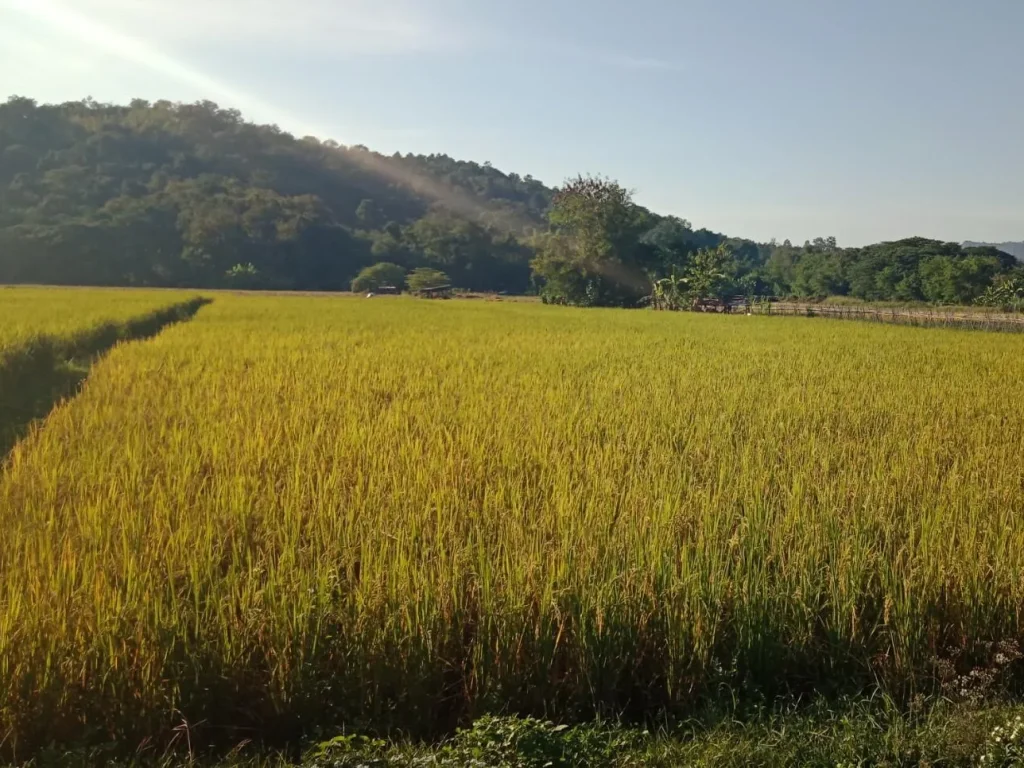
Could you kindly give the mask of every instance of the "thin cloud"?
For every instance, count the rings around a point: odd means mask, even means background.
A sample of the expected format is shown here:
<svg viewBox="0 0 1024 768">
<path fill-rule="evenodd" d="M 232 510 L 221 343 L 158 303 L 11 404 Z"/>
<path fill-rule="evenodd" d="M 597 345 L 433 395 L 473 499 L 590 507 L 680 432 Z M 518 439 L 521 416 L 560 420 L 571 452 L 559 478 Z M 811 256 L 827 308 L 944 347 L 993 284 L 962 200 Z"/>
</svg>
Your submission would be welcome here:
<svg viewBox="0 0 1024 768">
<path fill-rule="evenodd" d="M 16 0 L 9 6 L 42 23 L 51 31 L 98 55 L 117 58 L 133 65 L 145 67 L 174 81 L 195 88 L 207 97 L 224 101 L 261 120 L 281 121 L 299 127 L 306 132 L 325 136 L 330 134 L 296 119 L 281 120 L 280 110 L 259 98 L 189 66 L 145 39 L 129 35 L 86 15 L 58 0 Z"/>
<path fill-rule="evenodd" d="M 90 19 L 173 44 L 215 41 L 248 46 L 268 45 L 299 50 L 315 49 L 341 55 L 366 54 L 398 54 L 422 51 L 452 43 L 453 30 L 440 27 L 407 0 L 294 0 L 284 3 L 272 0 L 77 0 L 75 10 Z"/>
<path fill-rule="evenodd" d="M 261 99 L 186 64 L 144 38 L 127 34 L 112 26 L 72 8 L 59 0 L 7 0 L 6 7 L 12 7 L 46 26 L 51 32 L 82 47 L 159 73 L 165 77 L 201 91 L 209 97 L 220 99 L 240 109 L 248 116 L 263 120 L 275 119 L 315 136 L 329 137 L 329 132 L 293 119 L 283 119 L 279 110 Z M 489 216 L 492 225 L 512 234 L 524 231 L 536 222 L 515 213 L 503 210 L 493 211 L 478 198 L 448 183 L 393 162 L 385 157 L 367 151 L 346 153 L 346 159 L 385 179 L 409 187 L 423 196 L 467 217 Z"/>
<path fill-rule="evenodd" d="M 553 54 L 600 66 L 623 70 L 654 72 L 680 72 L 688 69 L 683 62 L 655 57 L 637 56 L 627 52 L 609 50 L 602 47 L 582 45 L 563 41 L 545 41 L 543 48 Z"/>
<path fill-rule="evenodd" d="M 73 51 L 63 50 L 47 45 L 28 36 L 20 35 L 15 31 L 7 28 L 0 28 L 0 68 L 24 66 L 26 61 L 32 62 L 33 73 L 38 74 L 42 69 L 51 76 L 63 74 L 70 70 L 80 73 L 95 70 L 97 62 L 94 58 L 83 56 Z M 0 90 L 0 100 L 8 95 Z"/>
<path fill-rule="evenodd" d="M 685 65 L 679 62 L 655 58 L 637 57 L 626 54 L 605 54 L 600 56 L 607 64 L 629 70 L 662 71 L 680 72 L 686 69 Z"/>
</svg>

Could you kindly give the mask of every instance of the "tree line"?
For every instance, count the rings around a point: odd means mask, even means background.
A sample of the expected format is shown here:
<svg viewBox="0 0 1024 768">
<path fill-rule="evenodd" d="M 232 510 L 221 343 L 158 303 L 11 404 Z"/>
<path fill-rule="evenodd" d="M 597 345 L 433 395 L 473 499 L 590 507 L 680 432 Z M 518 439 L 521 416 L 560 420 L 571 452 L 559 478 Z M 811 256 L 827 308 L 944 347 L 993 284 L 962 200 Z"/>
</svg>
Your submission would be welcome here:
<svg viewBox="0 0 1024 768">
<path fill-rule="evenodd" d="M 549 214 L 550 230 L 534 239 L 537 253 L 532 266 L 541 280 L 543 296 L 550 301 L 585 305 L 682 307 L 695 301 L 733 296 L 778 296 L 811 299 L 845 295 L 869 301 L 927 302 L 937 304 L 988 304 L 1024 310 L 1024 268 L 1015 257 L 992 246 L 970 247 L 918 237 L 857 248 L 841 248 L 834 237 L 818 238 L 795 247 L 790 241 L 758 243 L 693 229 L 687 220 L 657 216 L 633 202 L 630 193 L 615 181 L 592 177 L 577 177 L 556 191 Z"/>
<path fill-rule="evenodd" d="M 553 302 L 598 306 L 637 306 L 681 296 L 772 295 L 812 298 L 841 294 L 871 300 L 959 303 L 1014 300 L 1024 280 L 1015 257 L 992 246 L 970 247 L 919 238 L 844 249 L 830 236 L 805 243 L 759 243 L 692 227 L 687 220 L 655 213 L 635 203 L 629 191 L 608 178 L 578 177 L 553 190 L 536 179 L 441 155 L 380 155 L 364 147 L 289 135 L 276 126 L 247 123 L 239 112 L 208 102 L 188 104 L 136 100 L 123 106 L 84 101 L 44 106 L 21 96 L 0 105 L 0 282 L 16 282 L 300 290 L 349 290 L 375 264 L 391 265 L 403 275 L 432 269 L 460 289 L 536 293 Z"/>
</svg>

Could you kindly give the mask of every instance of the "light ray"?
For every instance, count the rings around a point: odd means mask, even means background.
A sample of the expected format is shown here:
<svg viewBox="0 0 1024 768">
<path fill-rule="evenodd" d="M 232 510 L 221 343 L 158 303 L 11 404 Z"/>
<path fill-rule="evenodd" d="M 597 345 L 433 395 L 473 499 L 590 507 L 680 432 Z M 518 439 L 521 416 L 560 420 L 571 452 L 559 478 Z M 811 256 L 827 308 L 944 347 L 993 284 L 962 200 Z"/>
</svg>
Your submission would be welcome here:
<svg viewBox="0 0 1024 768">
<path fill-rule="evenodd" d="M 196 88 L 209 98 L 225 102 L 259 119 L 302 126 L 304 132 L 323 136 L 329 134 L 290 115 L 287 120 L 280 120 L 280 110 L 259 98 L 186 65 L 148 42 L 126 34 L 86 15 L 57 0 L 14 0 L 13 7 L 53 29 L 107 55 L 115 56 L 131 64 L 142 66 L 179 82 Z"/>
<path fill-rule="evenodd" d="M 289 117 L 283 120 L 279 109 L 263 100 L 183 63 L 149 42 L 127 34 L 71 8 L 60 0 L 12 0 L 14 8 L 59 32 L 107 55 L 113 55 L 133 65 L 142 66 L 186 85 L 260 120 L 267 120 L 301 128 L 305 134 L 329 138 L 330 132 Z M 423 174 L 369 151 L 347 151 L 346 158 L 371 173 L 403 186 L 459 215 L 476 220 L 486 218 L 491 227 L 503 233 L 518 236 L 536 227 L 536 221 L 508 210 L 494 209 L 478 198 L 451 184 Z M 602 268 L 608 278 L 627 285 L 640 286 L 646 278 L 624 266 L 615 268 L 607 264 Z"/>
</svg>

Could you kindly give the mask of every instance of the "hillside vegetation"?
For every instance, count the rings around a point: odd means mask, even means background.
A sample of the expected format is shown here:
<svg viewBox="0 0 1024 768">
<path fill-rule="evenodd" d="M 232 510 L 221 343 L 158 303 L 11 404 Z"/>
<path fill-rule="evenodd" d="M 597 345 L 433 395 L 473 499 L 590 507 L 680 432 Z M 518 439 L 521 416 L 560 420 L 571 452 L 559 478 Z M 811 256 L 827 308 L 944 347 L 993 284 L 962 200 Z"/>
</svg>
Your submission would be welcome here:
<svg viewBox="0 0 1024 768">
<path fill-rule="evenodd" d="M 382 262 L 407 270 L 434 269 L 458 287 L 475 290 L 542 293 L 558 302 L 599 306 L 643 306 L 659 280 L 681 280 L 710 294 L 752 294 L 809 297 L 848 295 L 863 299 L 969 304 L 980 300 L 1015 308 L 1024 307 L 1024 275 L 1014 257 L 993 247 L 967 247 L 918 237 L 859 248 L 843 248 L 828 236 L 794 246 L 789 241 L 761 243 L 695 228 L 685 219 L 657 214 L 635 203 L 627 189 L 605 179 L 571 179 L 555 190 L 530 177 L 440 155 L 381 155 L 361 146 L 348 147 L 246 122 L 238 112 L 209 103 L 187 104 L 135 101 L 125 107 L 88 101 L 42 106 L 27 98 L 13 97 L 0 107 L 0 282 L 61 284 L 347 290 L 363 269 Z M 719 256 L 698 255 L 722 247 Z"/>
<path fill-rule="evenodd" d="M 311 138 L 297 139 L 275 127 L 246 124 L 238 112 L 207 103 L 192 105 L 137 101 L 126 107 L 80 102 L 47 107 L 16 97 L 0 107 L 0 282 L 268 287 L 300 289 L 347 290 L 358 269 L 380 260 L 441 267 L 466 287 L 524 291 L 528 286 L 530 252 L 515 239 L 541 225 L 552 194 L 541 182 L 439 155 L 383 157 L 362 147 L 348 148 Z"/>
</svg>

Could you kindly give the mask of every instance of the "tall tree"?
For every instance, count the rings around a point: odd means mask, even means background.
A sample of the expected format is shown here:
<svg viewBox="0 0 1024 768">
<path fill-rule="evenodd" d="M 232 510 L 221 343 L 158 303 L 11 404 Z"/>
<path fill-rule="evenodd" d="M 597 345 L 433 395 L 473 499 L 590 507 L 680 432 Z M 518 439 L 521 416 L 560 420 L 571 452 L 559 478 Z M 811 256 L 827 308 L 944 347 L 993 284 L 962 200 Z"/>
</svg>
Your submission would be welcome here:
<svg viewBox="0 0 1024 768">
<path fill-rule="evenodd" d="M 616 182 L 604 178 L 581 176 L 570 180 L 556 192 L 549 215 L 550 231 L 537 239 L 538 254 L 533 263 L 534 272 L 545 282 L 545 294 L 578 305 L 633 306 L 650 293 L 651 283 L 644 270 L 652 261 L 652 249 L 639 240 L 649 223 L 649 214 L 634 203 L 630 192 Z"/>
<path fill-rule="evenodd" d="M 694 300 L 707 299 L 722 299 L 734 290 L 734 281 L 736 277 L 736 264 L 730 248 L 723 242 L 715 249 L 702 249 L 696 253 L 684 275 L 684 279 L 689 297 Z"/>
</svg>

